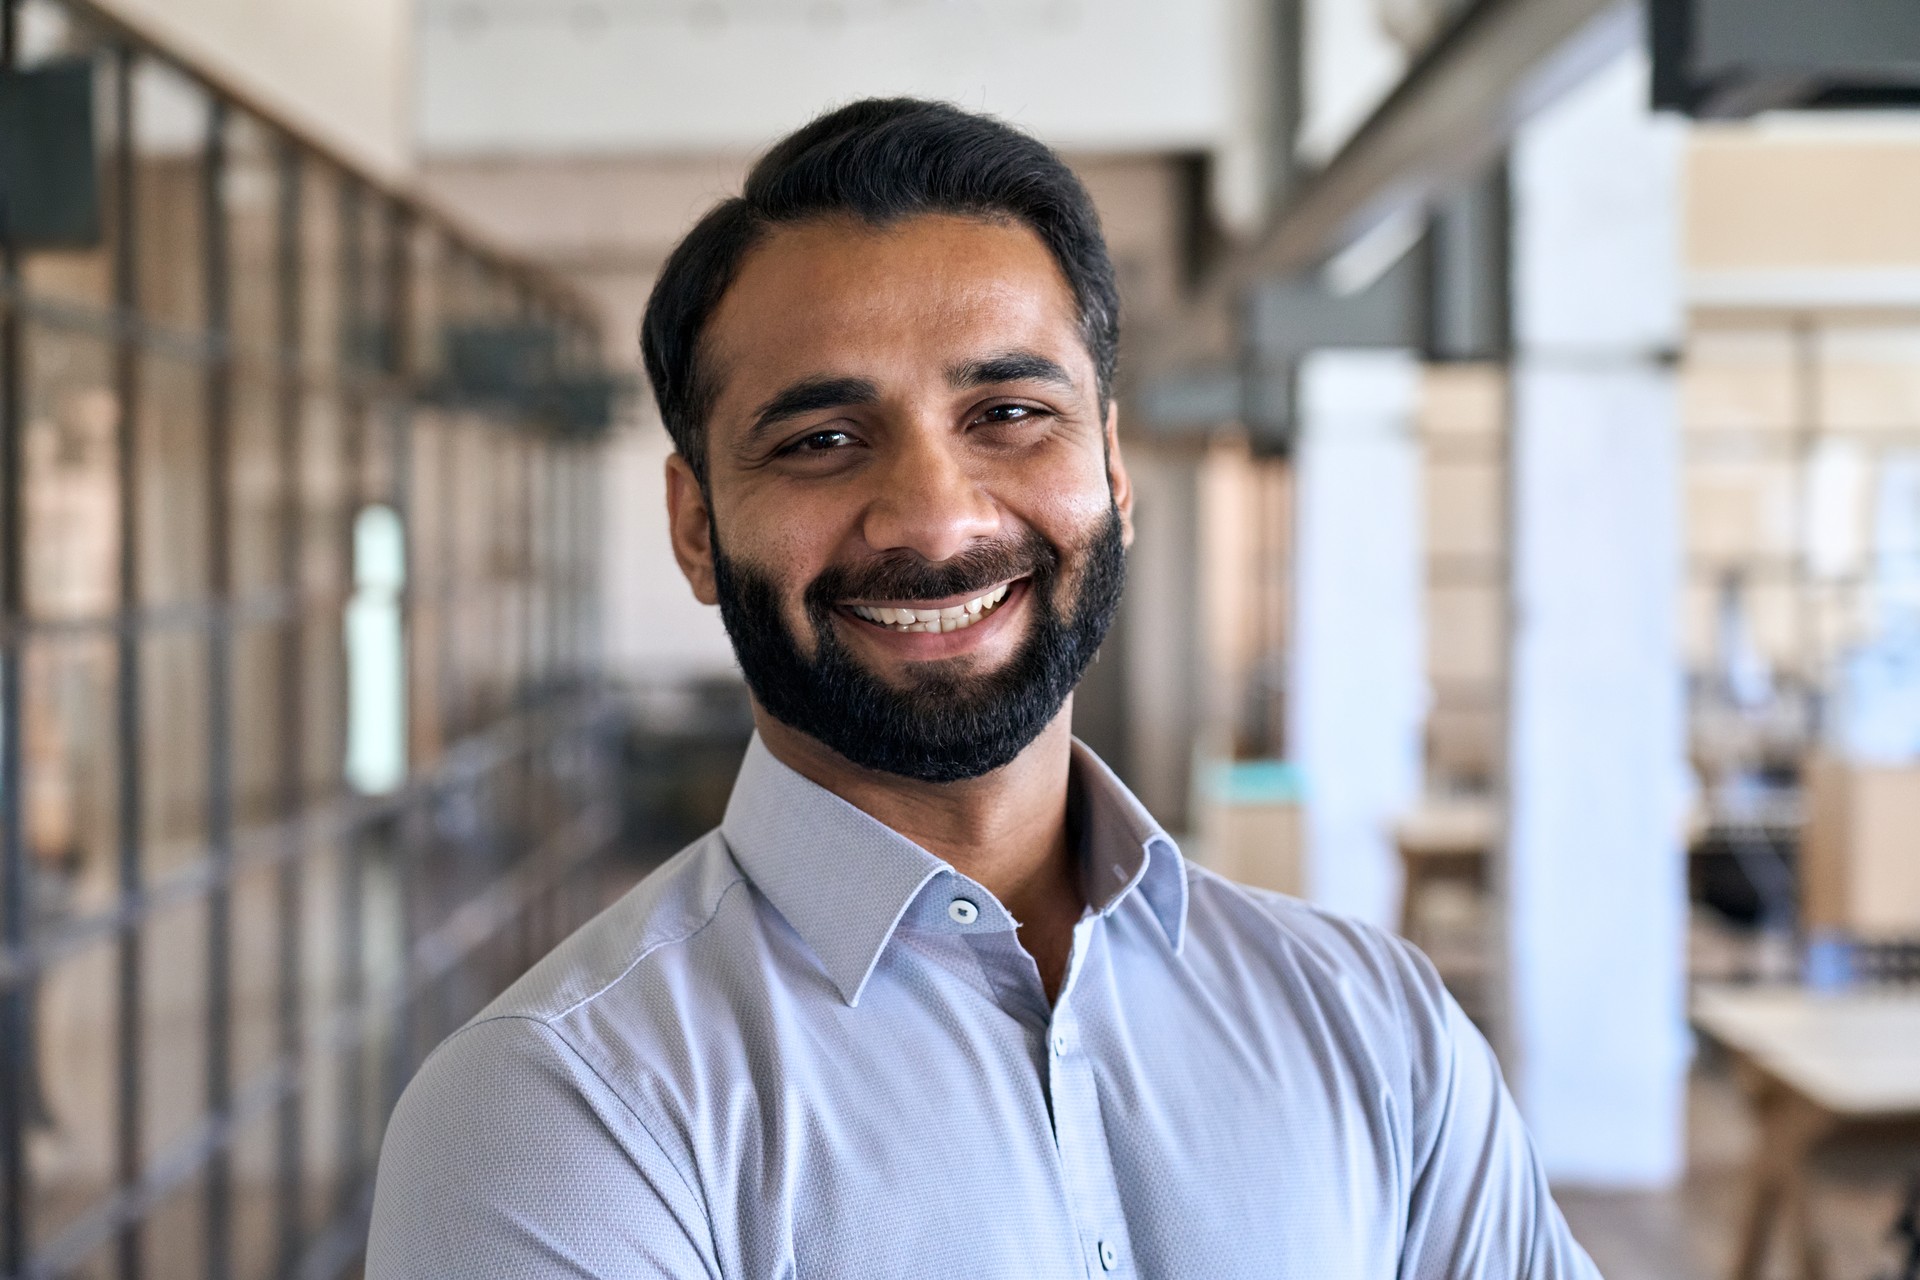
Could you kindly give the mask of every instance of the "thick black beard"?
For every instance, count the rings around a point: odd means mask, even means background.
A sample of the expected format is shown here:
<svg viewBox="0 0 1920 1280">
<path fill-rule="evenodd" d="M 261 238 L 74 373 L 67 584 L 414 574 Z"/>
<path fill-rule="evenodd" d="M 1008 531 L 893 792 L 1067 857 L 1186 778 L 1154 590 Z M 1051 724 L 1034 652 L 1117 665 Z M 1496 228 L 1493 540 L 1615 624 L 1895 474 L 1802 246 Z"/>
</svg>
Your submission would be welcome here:
<svg viewBox="0 0 1920 1280">
<path fill-rule="evenodd" d="M 986 544 L 935 565 L 909 553 L 882 557 L 858 568 L 830 567 L 809 584 L 803 599 L 817 647 L 812 659 L 805 657 L 786 623 L 772 578 L 754 566 L 727 558 L 714 538 L 716 588 L 723 621 L 748 685 L 766 712 L 862 767 L 926 782 L 951 782 L 977 777 L 1010 763 L 1054 720 L 1108 633 L 1124 587 L 1126 559 L 1119 512 L 1113 508 L 1078 553 L 1081 567 L 1072 607 L 1063 613 L 1055 597 L 1063 555 L 1037 532 L 1017 542 Z M 910 688 L 898 688 L 871 673 L 837 636 L 833 609 L 846 599 L 932 599 L 974 593 L 1024 575 L 1034 609 L 1030 634 L 1007 664 L 987 674 L 969 674 L 960 660 L 920 663 Z"/>
</svg>

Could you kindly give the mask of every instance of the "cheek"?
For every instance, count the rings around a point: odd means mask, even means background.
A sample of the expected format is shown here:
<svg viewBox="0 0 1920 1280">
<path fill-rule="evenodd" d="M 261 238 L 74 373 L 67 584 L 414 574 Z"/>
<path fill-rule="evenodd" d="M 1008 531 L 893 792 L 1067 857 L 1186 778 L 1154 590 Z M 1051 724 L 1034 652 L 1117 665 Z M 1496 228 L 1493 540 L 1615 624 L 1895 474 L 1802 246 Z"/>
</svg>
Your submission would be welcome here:
<svg viewBox="0 0 1920 1280">
<path fill-rule="evenodd" d="M 1037 469 L 1015 481 L 1016 487 L 1006 491 L 1009 504 L 1027 523 L 1065 552 L 1082 547 L 1107 519 L 1114 501 L 1103 460 L 1078 456 L 1070 464 Z"/>
<path fill-rule="evenodd" d="M 1061 573 L 1053 585 L 1051 603 L 1056 612 L 1063 616 L 1072 610 L 1082 588 L 1092 548 L 1110 518 L 1113 501 L 1103 464 L 1082 470 L 1070 477 L 1052 472 L 1054 483 L 1043 487 L 1036 485 L 1022 498 L 1018 509 L 1025 523 L 1045 537 L 1063 555 Z"/>
<path fill-rule="evenodd" d="M 791 571 L 782 574 L 814 573 L 832 561 L 836 549 L 843 544 L 857 523 L 858 502 L 830 487 L 757 483 L 739 485 L 737 491 L 716 502 L 716 521 L 729 554 L 749 554 L 761 565 Z"/>
<path fill-rule="evenodd" d="M 803 597 L 808 586 L 832 563 L 840 538 L 832 521 L 800 501 L 762 502 L 750 498 L 720 506 L 716 513 L 720 549 L 733 561 L 753 566 L 774 584 L 779 599 L 780 613 L 790 633 L 810 657 L 817 645 Z"/>
</svg>

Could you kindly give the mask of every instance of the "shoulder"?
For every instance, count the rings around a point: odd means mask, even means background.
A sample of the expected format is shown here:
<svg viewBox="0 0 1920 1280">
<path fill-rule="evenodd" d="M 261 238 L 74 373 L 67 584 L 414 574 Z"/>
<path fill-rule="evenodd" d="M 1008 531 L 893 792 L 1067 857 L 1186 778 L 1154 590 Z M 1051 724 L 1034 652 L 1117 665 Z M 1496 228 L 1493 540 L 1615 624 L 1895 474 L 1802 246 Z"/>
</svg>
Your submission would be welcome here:
<svg viewBox="0 0 1920 1280">
<path fill-rule="evenodd" d="M 637 1057 L 611 1050 L 606 1039 L 647 1034 L 655 1041 L 686 1035 L 686 1010 L 669 994 L 685 986 L 675 974 L 701 965 L 688 957 L 688 946 L 716 927 L 737 929 L 753 913 L 743 876 L 717 831 L 684 849 L 562 943 L 430 1053 L 401 1096 L 385 1146 L 381 1178 L 387 1188 L 439 1186 L 458 1170 L 462 1185 L 510 1186 L 531 1149 L 543 1149 L 552 1164 L 595 1175 L 660 1159 L 675 1170 L 685 1168 L 684 1153 L 659 1147 L 661 1120 L 642 1085 L 662 1071 L 671 1055 L 652 1051 Z M 622 998 L 622 1009 L 609 1016 L 598 1005 Z M 613 1061 L 625 1061 L 625 1071 L 610 1070 Z"/>
<path fill-rule="evenodd" d="M 1203 965 L 1233 953 L 1241 964 L 1251 961 L 1295 998 L 1307 998 L 1345 1014 L 1375 1036 L 1427 1042 L 1448 1032 L 1451 1001 L 1431 963 L 1410 943 L 1387 930 L 1285 894 L 1244 886 L 1189 862 L 1187 869 L 1189 901 L 1188 948 Z"/>
<path fill-rule="evenodd" d="M 400 1098 L 383 1137 L 367 1246 L 366 1274 L 372 1280 L 451 1276 L 647 1277 L 718 1275 L 711 1259 L 710 1215 L 690 1167 L 660 1144 L 648 1123 L 566 1039 L 540 1020 L 508 1014 L 476 1020 L 429 1058 Z"/>
<path fill-rule="evenodd" d="M 691 1147 L 679 1139 L 694 1131 L 717 1081 L 748 1069 L 754 1044 L 793 1000 L 819 999 L 830 984 L 741 869 L 723 835 L 717 830 L 683 850 L 549 953 L 435 1050 L 420 1074 L 428 1078 L 518 1080 L 521 1097 L 549 1098 L 564 1109 L 580 1095 L 609 1101 L 666 1140 L 675 1160 L 691 1160 Z"/>
<path fill-rule="evenodd" d="M 717 830 L 701 838 L 647 875 L 640 883 L 566 939 L 474 1017 L 469 1026 L 500 1017 L 517 1017 L 550 1024 L 602 996 L 642 969 L 681 962 L 687 945 L 749 896 L 744 876 Z"/>
<path fill-rule="evenodd" d="M 430 1053 L 407 1091 L 417 1105 L 445 1105 L 466 1096 L 544 1098 L 563 1108 L 603 1088 L 627 1110 L 639 1103 L 635 1086 L 684 1056 L 673 1047 L 688 1037 L 705 988 L 729 979 L 719 968 L 725 957 L 753 950 L 739 945 L 745 932 L 757 927 L 749 886 L 717 830 L 680 852 L 558 945 Z M 627 1062 L 616 1078 L 605 1070 L 610 1060 Z"/>
</svg>

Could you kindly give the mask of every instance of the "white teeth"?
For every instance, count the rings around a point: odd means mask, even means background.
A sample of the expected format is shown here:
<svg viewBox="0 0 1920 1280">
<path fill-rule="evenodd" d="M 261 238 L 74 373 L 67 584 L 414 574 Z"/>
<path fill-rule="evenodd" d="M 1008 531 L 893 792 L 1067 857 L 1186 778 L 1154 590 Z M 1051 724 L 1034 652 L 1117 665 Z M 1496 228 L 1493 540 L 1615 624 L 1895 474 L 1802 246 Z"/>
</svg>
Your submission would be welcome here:
<svg viewBox="0 0 1920 1280">
<path fill-rule="evenodd" d="M 941 633 L 961 629 L 972 625 L 991 612 L 1006 598 L 1011 584 L 1004 584 L 986 593 L 957 605 L 939 609 L 917 609 L 893 606 L 853 606 L 853 612 L 859 617 L 905 633 Z"/>
</svg>

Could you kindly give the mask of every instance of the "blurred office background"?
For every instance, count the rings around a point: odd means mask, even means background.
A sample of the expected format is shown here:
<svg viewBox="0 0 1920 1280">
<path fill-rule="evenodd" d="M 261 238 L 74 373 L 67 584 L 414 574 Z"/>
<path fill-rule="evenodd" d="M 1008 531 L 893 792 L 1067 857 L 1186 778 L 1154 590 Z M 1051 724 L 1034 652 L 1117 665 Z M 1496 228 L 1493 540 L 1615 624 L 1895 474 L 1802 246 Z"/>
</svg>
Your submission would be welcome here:
<svg viewBox="0 0 1920 1280">
<path fill-rule="evenodd" d="M 1914 1276 L 1920 1263 L 1920 16 L 1906 0 L 433 0 L 0 0 L 0 1276 L 325 1277 L 355 1274 L 383 1116 L 421 1056 L 545 949 L 717 817 L 751 724 L 718 618 L 692 601 L 668 552 L 659 473 L 669 445 L 637 376 L 636 321 L 666 251 L 768 143 L 824 107 L 874 92 L 940 96 L 1017 121 L 1066 153 L 1100 204 L 1126 301 L 1121 426 L 1140 506 L 1127 605 L 1076 703 L 1076 723 L 1201 862 L 1405 932 L 1425 947 L 1498 1050 L 1576 1231 L 1611 1278 Z"/>
</svg>

